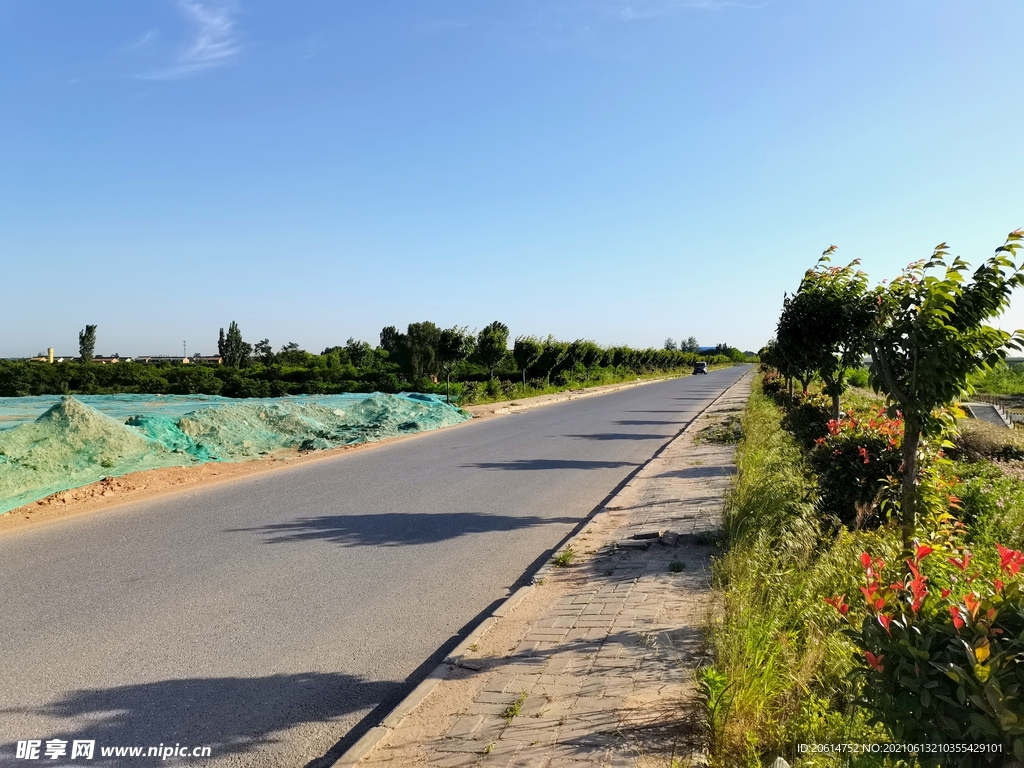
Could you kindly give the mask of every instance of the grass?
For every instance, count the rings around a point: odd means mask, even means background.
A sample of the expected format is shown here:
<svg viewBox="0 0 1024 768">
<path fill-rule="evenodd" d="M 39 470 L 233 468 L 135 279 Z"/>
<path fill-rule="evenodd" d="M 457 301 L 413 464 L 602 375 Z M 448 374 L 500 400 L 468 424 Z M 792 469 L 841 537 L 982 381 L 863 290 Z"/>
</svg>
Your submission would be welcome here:
<svg viewBox="0 0 1024 768">
<path fill-rule="evenodd" d="M 695 435 L 694 440 L 697 443 L 736 444 L 742 435 L 741 419 L 739 415 L 731 414 L 720 422 L 703 428 Z"/>
<path fill-rule="evenodd" d="M 715 583 L 725 593 L 722 621 L 713 626 L 710 639 L 716 665 L 702 672 L 698 683 L 705 698 L 714 766 L 760 766 L 763 760 L 781 755 L 795 765 L 802 764 L 796 744 L 880 739 L 865 726 L 863 715 L 851 705 L 856 693 L 846 677 L 851 668 L 852 648 L 841 634 L 823 597 L 857 592 L 857 553 L 867 546 L 881 554 L 899 543 L 876 533 L 832 534 L 820 528 L 812 502 L 814 483 L 804 465 L 802 451 L 780 425 L 782 412 L 756 386 L 743 417 L 744 436 L 737 453 L 738 481 L 727 500 L 725 512 L 725 539 L 729 549 L 713 564 Z M 813 765 L 840 765 L 839 757 L 815 756 Z"/>
<path fill-rule="evenodd" d="M 572 563 L 575 558 L 576 554 L 571 546 L 567 546 L 564 550 L 556 555 L 551 562 L 557 567 L 565 567 Z"/>
<path fill-rule="evenodd" d="M 518 698 L 503 711 L 502 716 L 504 717 L 506 724 L 510 724 L 513 719 L 520 714 L 522 707 L 528 696 L 527 690 L 521 690 Z"/>
<path fill-rule="evenodd" d="M 1024 459 L 1024 432 L 1005 428 L 976 419 L 966 419 L 959 422 L 960 435 L 956 442 L 957 454 L 969 461 L 992 460 L 1017 460 Z"/>
<path fill-rule="evenodd" d="M 673 573 L 680 573 L 684 571 L 686 566 L 685 562 L 679 561 L 673 561 L 669 566 L 669 570 Z"/>
<path fill-rule="evenodd" d="M 1024 364 L 1017 363 L 1006 365 L 1002 365 L 988 372 L 972 377 L 972 382 L 978 391 L 983 393 L 1007 395 L 1024 395 Z"/>
</svg>

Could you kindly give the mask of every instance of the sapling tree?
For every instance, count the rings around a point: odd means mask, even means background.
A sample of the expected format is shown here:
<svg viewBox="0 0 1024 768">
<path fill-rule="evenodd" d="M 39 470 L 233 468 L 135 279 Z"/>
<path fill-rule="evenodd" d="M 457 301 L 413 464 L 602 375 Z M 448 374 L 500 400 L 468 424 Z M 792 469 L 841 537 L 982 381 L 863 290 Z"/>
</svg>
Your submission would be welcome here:
<svg viewBox="0 0 1024 768">
<path fill-rule="evenodd" d="M 446 376 L 446 401 L 450 403 L 450 384 L 452 372 L 455 366 L 467 359 L 474 349 L 475 338 L 468 331 L 466 327 L 454 327 L 440 331 L 437 347 L 437 356 L 440 367 Z"/>
<path fill-rule="evenodd" d="M 876 296 L 867 288 L 867 275 L 856 267 L 860 261 L 855 261 L 843 267 L 828 266 L 837 246 L 829 246 L 815 266 L 806 272 L 796 293 L 786 297 L 777 330 L 777 341 L 783 356 L 794 361 L 803 374 L 798 376 L 807 389 L 806 372 L 818 373 L 824 384 L 824 391 L 832 400 L 831 417 L 838 422 L 840 414 L 840 398 L 846 388 L 846 372 L 859 364 L 870 347 L 871 334 L 874 330 L 877 305 Z"/>
<path fill-rule="evenodd" d="M 513 349 L 513 354 L 517 367 L 521 369 L 522 373 L 523 386 L 526 387 L 526 378 L 527 370 L 537 364 L 541 357 L 544 350 L 543 345 L 540 340 L 533 336 L 520 336 L 516 338 Z"/>
<path fill-rule="evenodd" d="M 80 360 L 84 363 L 88 363 L 92 361 L 95 353 L 96 333 L 97 325 L 86 325 L 85 329 L 79 333 L 79 342 Z"/>
<path fill-rule="evenodd" d="M 986 324 L 1008 308 L 1012 291 L 1024 283 L 1024 274 L 1015 262 L 1024 234 L 1024 230 L 1017 230 L 967 279 L 969 264 L 957 256 L 947 266 L 948 248 L 945 242 L 936 248 L 931 258 L 914 263 L 876 297 L 877 323 L 871 354 L 870 380 L 875 391 L 886 394 L 891 417 L 901 411 L 904 421 L 901 512 L 904 546 L 908 551 L 915 534 L 919 445 L 923 436 L 940 433 L 943 423 L 936 410 L 953 403 L 971 391 L 969 376 L 976 371 L 990 369 L 1004 360 L 1008 348 L 1020 349 L 1021 336 Z M 936 269 L 944 270 L 941 277 L 930 273 Z"/>
</svg>

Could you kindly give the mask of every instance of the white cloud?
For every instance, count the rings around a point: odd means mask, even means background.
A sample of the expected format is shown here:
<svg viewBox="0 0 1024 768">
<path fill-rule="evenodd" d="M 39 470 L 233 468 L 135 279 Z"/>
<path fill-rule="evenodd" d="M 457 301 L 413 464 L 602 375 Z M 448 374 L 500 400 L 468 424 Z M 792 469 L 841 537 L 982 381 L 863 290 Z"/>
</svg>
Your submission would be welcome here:
<svg viewBox="0 0 1024 768">
<path fill-rule="evenodd" d="M 228 5 L 192 0 L 179 0 L 178 7 L 195 28 L 195 35 L 190 44 L 180 51 L 174 62 L 168 65 L 152 69 L 139 75 L 140 80 L 173 80 L 191 76 L 227 64 L 241 52 L 235 27 L 234 8 Z M 154 29 L 138 42 L 147 44 L 152 40 L 151 35 L 160 33 Z"/>
</svg>

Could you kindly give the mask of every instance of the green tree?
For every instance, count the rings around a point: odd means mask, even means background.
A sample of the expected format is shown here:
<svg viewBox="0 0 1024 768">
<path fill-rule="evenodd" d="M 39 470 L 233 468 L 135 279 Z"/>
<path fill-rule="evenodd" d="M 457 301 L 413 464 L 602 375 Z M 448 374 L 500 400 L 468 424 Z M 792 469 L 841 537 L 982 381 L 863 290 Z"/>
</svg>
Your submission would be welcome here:
<svg viewBox="0 0 1024 768">
<path fill-rule="evenodd" d="M 522 371 L 523 385 L 525 389 L 526 383 L 527 370 L 537 364 L 541 357 L 544 350 L 543 345 L 540 340 L 533 336 L 520 336 L 515 339 L 513 350 L 513 356 L 516 362 L 517 367 Z"/>
<path fill-rule="evenodd" d="M 558 341 L 550 334 L 543 343 L 543 351 L 540 359 L 537 364 L 545 373 L 546 381 L 550 384 L 551 378 L 554 373 L 565 360 L 568 350 L 569 345 L 565 342 Z"/>
<path fill-rule="evenodd" d="M 297 366 L 304 365 L 308 363 L 309 354 L 300 348 L 299 344 L 295 342 L 288 342 L 282 346 L 277 356 L 282 364 Z"/>
<path fill-rule="evenodd" d="M 79 332 L 79 339 L 80 361 L 87 364 L 93 360 L 95 351 L 97 325 L 86 325 L 85 329 Z"/>
<path fill-rule="evenodd" d="M 237 368 L 243 367 L 248 364 L 252 351 L 252 346 L 244 341 L 237 323 L 233 320 L 229 326 L 227 333 L 221 327 L 218 343 L 218 351 L 223 360 L 225 365 Z"/>
<path fill-rule="evenodd" d="M 446 401 L 450 403 L 450 386 L 452 372 L 456 366 L 467 359 L 474 349 L 475 340 L 466 327 L 455 326 L 440 332 L 437 348 L 437 356 L 439 365 L 446 375 Z"/>
<path fill-rule="evenodd" d="M 901 512 L 904 546 L 909 549 L 916 530 L 916 518 L 919 446 L 923 436 L 941 433 L 943 422 L 937 410 L 971 393 L 970 374 L 989 369 L 1004 361 L 1007 349 L 1022 347 L 1019 331 L 1012 334 L 986 324 L 1008 308 L 1012 291 L 1024 283 L 1024 274 L 1014 263 L 1024 235 L 1024 230 L 1017 230 L 966 280 L 969 264 L 957 257 L 947 266 L 948 246 L 940 243 L 929 260 L 913 263 L 885 289 L 877 293 L 878 319 L 871 355 L 870 380 L 875 391 L 886 394 L 893 418 L 901 411 L 904 422 Z M 929 273 L 936 268 L 944 270 L 941 277 Z"/>
<path fill-rule="evenodd" d="M 254 348 L 254 352 L 263 364 L 268 366 L 274 363 L 275 357 L 269 339 L 263 339 L 255 344 Z"/>
<path fill-rule="evenodd" d="M 391 362 L 397 365 L 402 374 L 408 377 L 409 367 L 409 351 L 406 336 L 398 331 L 395 326 L 389 326 L 382 329 L 380 336 L 380 347 L 386 351 Z"/>
<path fill-rule="evenodd" d="M 667 337 L 663 344 L 663 347 L 665 350 L 676 351 L 678 348 L 676 343 L 672 337 Z"/>
<path fill-rule="evenodd" d="M 815 266 L 806 272 L 796 293 L 786 298 L 777 331 L 777 339 L 782 340 L 789 353 L 800 360 L 804 369 L 817 373 L 824 383 L 824 391 L 832 400 L 831 419 L 838 421 L 840 416 L 840 398 L 846 388 L 846 374 L 849 369 L 858 366 L 870 348 L 877 306 L 877 295 L 867 288 L 867 275 L 856 267 L 860 261 L 854 261 L 843 267 L 829 267 L 830 257 L 837 248 L 830 245 Z M 737 359 L 731 348 L 721 345 L 716 351 Z"/>
<path fill-rule="evenodd" d="M 482 365 L 489 369 L 490 378 L 494 379 L 494 370 L 507 352 L 509 329 L 506 325 L 498 321 L 494 321 L 482 329 L 478 336 L 476 354 Z"/>
<path fill-rule="evenodd" d="M 373 351 L 370 345 L 366 342 L 357 340 L 351 337 L 347 340 L 344 348 L 352 365 L 359 369 L 367 368 L 371 365 L 373 358 Z"/>
<path fill-rule="evenodd" d="M 684 342 L 680 342 L 679 347 L 680 351 L 695 353 L 699 353 L 700 349 L 700 346 L 695 336 L 691 336 Z"/>
<path fill-rule="evenodd" d="M 424 377 L 435 378 L 439 371 L 438 352 L 441 331 L 433 322 L 426 321 L 418 323 L 409 323 L 405 337 L 408 350 L 409 372 L 414 380 Z"/>
</svg>

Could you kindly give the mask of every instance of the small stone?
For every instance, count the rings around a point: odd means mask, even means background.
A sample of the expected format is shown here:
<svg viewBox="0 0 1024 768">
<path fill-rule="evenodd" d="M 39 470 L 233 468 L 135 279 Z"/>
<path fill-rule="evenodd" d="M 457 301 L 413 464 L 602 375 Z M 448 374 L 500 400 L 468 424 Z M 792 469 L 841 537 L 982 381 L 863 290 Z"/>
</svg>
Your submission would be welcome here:
<svg viewBox="0 0 1024 768">
<path fill-rule="evenodd" d="M 656 531 L 652 532 L 645 532 L 634 534 L 631 538 L 635 540 L 657 539 L 661 536 L 660 532 Z"/>
<path fill-rule="evenodd" d="M 660 542 L 661 544 L 674 547 L 677 543 L 679 538 L 679 534 L 675 532 L 667 531 L 661 535 Z"/>
<path fill-rule="evenodd" d="M 647 539 L 643 540 L 623 540 L 618 543 L 618 548 L 631 549 L 641 549 L 646 550 L 651 544 L 653 540 L 651 539 Z"/>
</svg>

